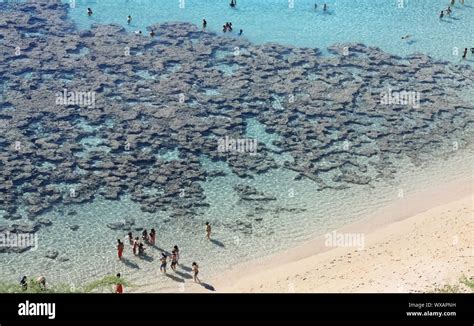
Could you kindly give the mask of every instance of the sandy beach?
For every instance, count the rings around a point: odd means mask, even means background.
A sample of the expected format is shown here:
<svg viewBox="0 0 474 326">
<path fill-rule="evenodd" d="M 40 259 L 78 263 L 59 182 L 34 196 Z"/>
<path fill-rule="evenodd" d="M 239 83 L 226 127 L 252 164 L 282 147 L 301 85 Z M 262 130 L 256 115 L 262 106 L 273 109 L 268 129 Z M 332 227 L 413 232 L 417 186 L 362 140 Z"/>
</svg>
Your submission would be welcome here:
<svg viewBox="0 0 474 326">
<path fill-rule="evenodd" d="M 240 266 L 240 277 L 237 269 L 228 274 L 231 278 L 217 280 L 216 289 L 220 292 L 284 292 L 331 292 L 335 293 L 346 292 L 430 292 L 447 284 L 459 284 L 459 279 L 464 275 L 472 277 L 474 273 L 474 195 L 471 182 L 464 182 L 464 186 L 453 183 L 442 190 L 438 189 L 429 194 L 414 196 L 409 200 L 414 207 L 405 206 L 407 212 L 416 208 L 423 210 L 430 200 L 434 206 L 424 211 L 383 226 L 375 227 L 370 231 L 364 232 L 365 248 L 361 250 L 354 247 L 339 247 L 307 256 L 303 258 L 297 256 L 287 262 L 278 259 L 292 253 L 277 254 L 265 262 L 255 264 L 250 270 Z M 299 256 L 307 255 L 311 251 L 321 251 L 322 238 L 291 251 L 303 253 Z M 371 222 L 377 225 L 378 221 L 373 219 L 365 224 L 349 226 L 353 231 L 365 229 Z M 436 198 L 443 193 L 447 196 L 436 205 Z M 422 196 L 427 203 L 418 201 Z M 276 267 L 274 261 L 280 261 Z M 247 275 L 241 274 L 244 269 Z"/>
</svg>

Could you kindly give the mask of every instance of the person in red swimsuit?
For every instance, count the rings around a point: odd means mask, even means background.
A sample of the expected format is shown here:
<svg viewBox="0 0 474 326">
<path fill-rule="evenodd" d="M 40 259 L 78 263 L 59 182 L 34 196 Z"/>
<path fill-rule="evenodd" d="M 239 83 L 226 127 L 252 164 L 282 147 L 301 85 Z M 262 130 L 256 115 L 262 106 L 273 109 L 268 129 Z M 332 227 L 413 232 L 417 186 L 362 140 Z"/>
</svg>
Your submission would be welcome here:
<svg viewBox="0 0 474 326">
<path fill-rule="evenodd" d="M 115 286 L 115 293 L 121 293 L 119 294 L 123 293 L 123 285 L 121 283 L 117 283 Z M 116 276 L 118 277 L 116 278 L 120 278 L 121 276 L 121 275 L 119 272 Z"/>
<path fill-rule="evenodd" d="M 117 245 L 118 257 L 120 261 L 122 258 L 124 247 L 124 243 L 119 239 L 117 239 L 118 244 Z"/>
</svg>

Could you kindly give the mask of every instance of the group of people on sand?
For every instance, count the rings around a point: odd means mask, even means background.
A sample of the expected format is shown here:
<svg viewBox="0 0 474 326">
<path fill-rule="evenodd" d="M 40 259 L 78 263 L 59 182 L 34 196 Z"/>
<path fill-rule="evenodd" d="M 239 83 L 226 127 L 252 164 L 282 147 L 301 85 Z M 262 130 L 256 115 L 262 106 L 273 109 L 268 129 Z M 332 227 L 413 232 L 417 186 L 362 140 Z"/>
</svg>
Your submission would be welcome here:
<svg viewBox="0 0 474 326">
<path fill-rule="evenodd" d="M 30 281 L 30 283 L 32 282 L 36 282 L 36 283 L 42 291 L 46 290 L 46 278 L 43 276 L 41 276 L 37 278 L 36 281 Z M 28 280 L 27 276 L 23 276 L 20 280 L 20 284 L 21 288 L 23 291 L 27 291 L 28 289 Z"/>
<path fill-rule="evenodd" d="M 149 233 L 145 228 L 141 233 L 141 241 L 139 237 L 134 238 L 132 232 L 128 232 L 127 236 L 129 243 L 132 247 L 133 255 L 143 256 L 145 249 L 144 242 L 152 247 L 155 243 L 156 237 L 156 231 L 152 228 Z M 178 246 L 176 245 L 172 248 L 171 255 L 168 255 L 164 252 L 161 253 L 160 262 L 160 271 L 166 274 L 168 262 L 170 262 L 170 266 L 173 271 L 176 271 L 176 269 L 179 264 L 180 252 Z M 200 284 L 201 282 L 198 276 L 199 272 L 199 267 L 197 263 L 193 261 L 192 265 L 193 281 Z M 123 254 L 125 245 L 123 241 L 117 238 L 117 251 L 119 260 L 122 261 Z M 206 221 L 205 226 L 205 232 L 207 240 L 211 240 L 212 229 L 210 223 Z M 123 284 L 116 284 L 115 289 L 115 293 L 123 293 Z M 116 275 L 120 278 L 120 273 Z"/>
</svg>

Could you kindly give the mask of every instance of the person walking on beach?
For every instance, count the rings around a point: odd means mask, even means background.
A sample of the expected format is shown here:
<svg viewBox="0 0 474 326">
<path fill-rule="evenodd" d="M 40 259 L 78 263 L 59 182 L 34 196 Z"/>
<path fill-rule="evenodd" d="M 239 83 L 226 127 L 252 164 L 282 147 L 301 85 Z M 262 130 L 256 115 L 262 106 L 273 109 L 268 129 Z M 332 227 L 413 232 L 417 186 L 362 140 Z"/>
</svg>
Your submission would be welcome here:
<svg viewBox="0 0 474 326">
<path fill-rule="evenodd" d="M 205 223 L 206 227 L 205 228 L 206 232 L 206 236 L 208 240 L 210 240 L 211 234 L 211 226 L 209 222 L 207 222 Z"/>
<path fill-rule="evenodd" d="M 87 13 L 89 17 L 92 16 L 93 12 L 91 8 L 87 8 Z"/>
<path fill-rule="evenodd" d="M 162 253 L 162 255 L 160 259 L 161 264 L 160 266 L 160 270 L 162 273 L 166 273 L 167 259 L 167 257 L 165 253 Z"/>
<path fill-rule="evenodd" d="M 173 249 L 176 254 L 176 260 L 177 264 L 179 264 L 179 260 L 180 256 L 179 253 L 179 249 L 177 245 L 175 245 Z"/>
<path fill-rule="evenodd" d="M 177 259 L 177 255 L 175 251 L 173 249 L 171 259 L 171 269 L 174 271 L 176 271 Z"/>
<path fill-rule="evenodd" d="M 198 264 L 195 262 L 192 263 L 193 278 L 194 282 L 199 283 L 201 283 L 200 279 L 198 278 L 199 268 Z"/>
<path fill-rule="evenodd" d="M 124 293 L 123 292 L 123 285 L 121 283 L 117 283 L 115 286 L 115 288 L 114 292 L 120 294 Z M 120 281 L 121 274 L 119 273 L 117 274 L 116 275 L 119 280 L 117 281 L 121 282 Z"/>
<path fill-rule="evenodd" d="M 117 239 L 117 248 L 118 256 L 119 260 L 122 260 L 122 256 L 124 248 L 124 243 L 119 239 Z"/>
<path fill-rule="evenodd" d="M 133 253 L 136 257 L 137 253 L 137 252 L 139 244 L 139 239 L 140 238 L 136 237 L 133 243 L 133 248 L 132 246 Z"/>
<path fill-rule="evenodd" d="M 466 59 L 468 50 L 469 49 L 465 48 L 464 51 L 462 58 L 462 59 Z"/>
<path fill-rule="evenodd" d="M 132 20 L 132 19 L 131 15 L 128 15 L 127 20 L 127 24 L 130 25 Z"/>
</svg>

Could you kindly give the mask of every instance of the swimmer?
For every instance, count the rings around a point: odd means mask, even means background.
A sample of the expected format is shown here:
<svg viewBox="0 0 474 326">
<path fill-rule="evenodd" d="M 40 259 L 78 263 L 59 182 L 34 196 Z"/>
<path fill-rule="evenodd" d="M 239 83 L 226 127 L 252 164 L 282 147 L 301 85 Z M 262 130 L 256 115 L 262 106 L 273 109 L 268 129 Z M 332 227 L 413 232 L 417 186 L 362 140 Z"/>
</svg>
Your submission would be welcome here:
<svg viewBox="0 0 474 326">
<path fill-rule="evenodd" d="M 205 223 L 206 227 L 205 228 L 206 232 L 206 236 L 208 240 L 210 240 L 211 232 L 211 224 L 210 226 L 209 222 L 207 222 Z"/>
<path fill-rule="evenodd" d="M 177 264 L 179 264 L 179 257 L 180 259 L 179 253 L 179 249 L 177 245 L 175 245 L 173 249 L 175 251 L 176 255 Z"/>
<path fill-rule="evenodd" d="M 87 8 L 87 13 L 89 17 L 92 16 L 93 12 L 91 8 Z"/>
<path fill-rule="evenodd" d="M 474 54 L 474 48 L 471 48 L 471 54 Z"/>
<path fill-rule="evenodd" d="M 149 241 L 151 245 L 154 245 L 155 244 L 156 232 L 154 228 L 152 228 L 149 234 Z"/>
<path fill-rule="evenodd" d="M 174 271 L 176 271 L 177 259 L 177 255 L 175 251 L 173 249 L 171 259 L 171 269 Z"/>
<path fill-rule="evenodd" d="M 442 19 L 444 16 L 444 11 L 441 11 L 439 18 Z"/>
<path fill-rule="evenodd" d="M 119 272 L 117 275 L 116 273 L 116 277 L 119 279 L 117 284 L 115 286 L 115 293 L 121 294 L 122 292 L 123 294 L 123 286 L 120 282 L 119 284 L 121 275 Z"/>
<path fill-rule="evenodd" d="M 317 10 L 317 4 L 314 5 L 314 10 Z"/>
<path fill-rule="evenodd" d="M 129 15 L 127 18 L 127 23 L 129 26 L 132 20 L 132 17 Z"/>
<path fill-rule="evenodd" d="M 241 28 L 238 35 L 241 36 L 243 34 L 243 30 Z"/>
<path fill-rule="evenodd" d="M 207 23 L 206 19 L 203 19 L 202 24 L 203 31 L 205 28 L 206 30 L 207 24 Z"/>
<path fill-rule="evenodd" d="M 449 5 L 446 11 L 447 15 L 449 15 L 450 16 L 452 12 L 451 8 L 450 7 Z"/>
<path fill-rule="evenodd" d="M 407 39 L 411 37 L 412 36 L 408 34 L 406 35 L 401 37 L 402 40 Z"/>
<path fill-rule="evenodd" d="M 324 4 L 323 9 L 323 11 L 327 11 L 327 6 L 328 5 Z"/>
<path fill-rule="evenodd" d="M 122 260 L 123 250 L 124 250 L 124 246 L 123 242 L 119 239 L 117 239 L 117 246 L 118 256 L 119 260 Z"/>
<path fill-rule="evenodd" d="M 462 59 L 466 59 L 468 50 L 469 49 L 465 48 L 464 51 L 462 58 Z"/>
<path fill-rule="evenodd" d="M 230 7 L 233 7 L 233 9 L 236 5 L 237 4 L 233 1 L 235 0 L 231 0 Z"/>
<path fill-rule="evenodd" d="M 23 291 L 26 291 L 28 287 L 27 278 L 27 276 L 23 276 L 20 281 L 20 285 Z"/>
<path fill-rule="evenodd" d="M 164 273 L 166 273 L 167 257 L 165 253 L 162 253 L 162 255 L 160 259 L 161 264 L 160 267 L 160 271 Z"/>
<path fill-rule="evenodd" d="M 198 277 L 199 269 L 199 267 L 196 262 L 193 262 L 192 264 L 193 278 L 196 283 L 201 283 L 201 282 Z"/>
<path fill-rule="evenodd" d="M 451 0 L 451 5 L 454 6 L 455 4 L 455 0 Z"/>
<path fill-rule="evenodd" d="M 142 34 L 142 31 L 140 30 L 136 31 L 135 30 L 135 34 L 140 35 Z"/>
<path fill-rule="evenodd" d="M 226 33 L 227 31 L 227 26 L 225 25 L 223 25 L 223 32 Z"/>
<path fill-rule="evenodd" d="M 133 245 L 134 240 L 133 237 L 132 232 L 129 232 L 128 235 L 128 240 L 130 245 Z"/>
<path fill-rule="evenodd" d="M 136 255 L 137 255 L 137 252 L 139 244 L 139 239 L 140 238 L 136 237 L 133 243 L 133 254 Z"/>
</svg>

